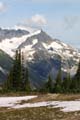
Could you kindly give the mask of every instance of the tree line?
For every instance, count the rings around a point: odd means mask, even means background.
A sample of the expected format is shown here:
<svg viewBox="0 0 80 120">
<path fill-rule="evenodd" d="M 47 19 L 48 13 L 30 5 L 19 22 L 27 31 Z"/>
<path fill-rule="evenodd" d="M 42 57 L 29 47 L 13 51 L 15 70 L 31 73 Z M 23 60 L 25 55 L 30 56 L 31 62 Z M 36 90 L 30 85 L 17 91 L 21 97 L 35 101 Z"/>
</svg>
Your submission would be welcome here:
<svg viewBox="0 0 80 120">
<path fill-rule="evenodd" d="M 53 82 L 53 81 L 49 75 L 49 77 L 46 83 L 45 90 L 51 93 L 80 93 L 80 62 L 79 62 L 77 71 L 74 77 L 71 77 L 70 73 L 67 73 L 66 77 L 62 79 L 61 67 L 58 73 L 54 83 Z"/>
<path fill-rule="evenodd" d="M 22 52 L 20 51 L 22 50 L 17 50 L 16 52 L 14 61 L 13 66 L 10 71 L 8 75 L 8 77 L 4 85 L 4 90 L 7 91 L 27 91 L 27 92 L 31 91 L 29 78 L 28 69 L 25 64 L 24 61 L 24 56 Z"/>
<path fill-rule="evenodd" d="M 32 92 L 31 86 L 30 84 L 29 75 L 28 68 L 25 64 L 24 59 L 24 54 L 20 51 L 22 50 L 17 50 L 16 52 L 14 61 L 13 66 L 10 71 L 9 73 L 6 81 L 3 88 L 6 91 L 25 91 L 29 93 Z M 80 61 L 78 67 L 78 68 L 76 73 L 74 77 L 71 78 L 70 73 L 67 73 L 67 74 L 65 78 L 62 78 L 61 65 L 59 70 L 57 76 L 55 80 L 52 79 L 50 75 L 48 76 L 48 80 L 47 80 L 42 88 L 35 91 L 46 93 L 76 93 L 80 92 Z M 53 84 L 53 80 L 54 82 Z"/>
</svg>

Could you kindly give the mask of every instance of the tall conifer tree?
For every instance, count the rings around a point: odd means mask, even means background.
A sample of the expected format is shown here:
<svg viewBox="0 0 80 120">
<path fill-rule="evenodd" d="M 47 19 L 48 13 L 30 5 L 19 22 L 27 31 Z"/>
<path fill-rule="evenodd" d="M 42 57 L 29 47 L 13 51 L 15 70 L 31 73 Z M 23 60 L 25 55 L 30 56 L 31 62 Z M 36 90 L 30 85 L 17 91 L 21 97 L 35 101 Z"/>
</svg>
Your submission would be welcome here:
<svg viewBox="0 0 80 120">
<path fill-rule="evenodd" d="M 60 62 L 60 68 L 57 75 L 54 86 L 54 92 L 58 93 L 62 92 L 62 79 L 61 66 L 61 60 Z"/>
<path fill-rule="evenodd" d="M 53 86 L 51 76 L 49 74 L 48 80 L 45 85 L 45 88 L 44 88 L 46 92 L 50 92 L 51 93 L 53 89 Z"/>
</svg>

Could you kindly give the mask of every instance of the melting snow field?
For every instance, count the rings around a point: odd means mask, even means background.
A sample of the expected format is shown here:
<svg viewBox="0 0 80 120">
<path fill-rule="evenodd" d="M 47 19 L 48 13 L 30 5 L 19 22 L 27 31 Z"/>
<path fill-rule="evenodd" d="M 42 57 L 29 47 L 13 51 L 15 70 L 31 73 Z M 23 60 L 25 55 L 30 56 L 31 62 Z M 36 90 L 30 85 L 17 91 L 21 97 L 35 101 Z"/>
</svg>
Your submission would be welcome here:
<svg viewBox="0 0 80 120">
<path fill-rule="evenodd" d="M 80 111 L 80 100 L 70 101 L 49 101 L 45 102 L 44 100 L 44 102 L 30 103 L 26 103 L 20 104 L 20 103 L 23 99 L 25 101 L 38 97 L 36 96 L 25 96 L 21 97 L 0 97 L 0 107 L 15 108 L 16 109 L 23 108 L 27 108 L 31 107 L 29 108 L 34 107 L 46 107 L 59 108 L 62 110 L 60 111 L 67 112 Z"/>
<path fill-rule="evenodd" d="M 16 103 L 17 105 L 20 101 L 25 100 L 26 101 L 36 97 L 38 96 L 22 96 L 20 97 L 0 97 L 0 107 L 8 107 L 9 108 L 15 106 Z"/>
</svg>

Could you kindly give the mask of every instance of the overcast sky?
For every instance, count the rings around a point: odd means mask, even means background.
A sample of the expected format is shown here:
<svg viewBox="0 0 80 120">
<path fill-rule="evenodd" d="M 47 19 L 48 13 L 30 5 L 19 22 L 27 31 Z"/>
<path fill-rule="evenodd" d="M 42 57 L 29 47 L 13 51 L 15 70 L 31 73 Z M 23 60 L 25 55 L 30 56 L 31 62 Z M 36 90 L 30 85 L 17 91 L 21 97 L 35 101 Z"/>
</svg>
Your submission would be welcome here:
<svg viewBox="0 0 80 120">
<path fill-rule="evenodd" d="M 14 27 L 16 25 L 22 25 L 34 27 L 41 28 L 49 34 L 54 38 L 60 39 L 66 43 L 70 44 L 77 48 L 80 48 L 80 0 L 0 0 L 0 27 Z"/>
</svg>

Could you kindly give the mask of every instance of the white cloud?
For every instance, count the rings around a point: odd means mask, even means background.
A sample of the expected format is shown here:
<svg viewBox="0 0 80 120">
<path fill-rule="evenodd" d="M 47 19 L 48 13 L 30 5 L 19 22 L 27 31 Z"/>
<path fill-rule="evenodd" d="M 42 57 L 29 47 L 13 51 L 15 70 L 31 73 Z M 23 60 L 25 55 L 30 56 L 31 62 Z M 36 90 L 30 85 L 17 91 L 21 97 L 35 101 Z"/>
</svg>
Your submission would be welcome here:
<svg viewBox="0 0 80 120">
<path fill-rule="evenodd" d="M 6 5 L 2 2 L 0 2 L 0 13 L 5 11 L 6 9 Z"/>
<path fill-rule="evenodd" d="M 25 25 L 31 26 L 42 27 L 46 25 L 47 25 L 47 20 L 43 15 L 37 14 L 35 15 L 34 15 L 30 18 L 23 21 L 22 23 L 27 24 Z"/>
<path fill-rule="evenodd" d="M 39 25 L 46 25 L 47 23 L 47 21 L 43 15 L 35 14 L 37 15 L 32 16 L 31 20 L 32 22 L 33 23 Z"/>
</svg>

